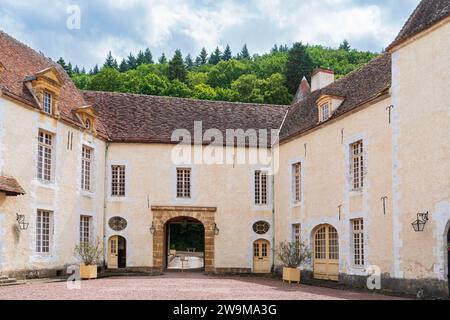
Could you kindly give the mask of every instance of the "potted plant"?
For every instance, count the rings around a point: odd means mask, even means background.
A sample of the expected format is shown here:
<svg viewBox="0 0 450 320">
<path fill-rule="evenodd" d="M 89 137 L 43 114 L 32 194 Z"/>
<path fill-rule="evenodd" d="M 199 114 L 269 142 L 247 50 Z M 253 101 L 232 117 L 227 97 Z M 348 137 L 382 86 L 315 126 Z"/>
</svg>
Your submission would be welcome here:
<svg viewBox="0 0 450 320">
<path fill-rule="evenodd" d="M 170 248 L 170 252 L 169 250 L 170 255 L 176 256 L 176 248 L 174 244 L 172 244 Z"/>
<path fill-rule="evenodd" d="M 97 266 L 102 255 L 103 249 L 103 245 L 101 241 L 97 239 L 96 243 L 92 244 L 88 242 L 84 242 L 79 244 L 80 245 L 75 246 L 75 254 L 81 262 L 80 267 L 80 275 L 81 279 L 93 279 L 97 278 Z"/>
<path fill-rule="evenodd" d="M 277 256 L 279 260 L 283 263 L 283 281 L 300 283 L 300 270 L 299 268 L 301 264 L 309 262 L 311 258 L 311 252 L 304 242 L 283 242 L 279 244 L 277 251 Z"/>
</svg>

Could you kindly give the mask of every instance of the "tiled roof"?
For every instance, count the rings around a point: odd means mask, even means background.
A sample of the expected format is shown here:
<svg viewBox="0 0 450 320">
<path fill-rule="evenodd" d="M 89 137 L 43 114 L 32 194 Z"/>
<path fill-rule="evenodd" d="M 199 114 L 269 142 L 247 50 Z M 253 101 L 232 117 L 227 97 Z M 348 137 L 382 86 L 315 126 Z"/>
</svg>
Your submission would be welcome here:
<svg viewBox="0 0 450 320">
<path fill-rule="evenodd" d="M 431 27 L 438 22 L 445 18 L 450 16 L 450 0 L 422 0 L 418 6 L 407 21 L 397 37 L 394 41 L 388 48 L 389 50 L 405 41 L 411 37 Z"/>
<path fill-rule="evenodd" d="M 54 67 L 57 71 L 63 82 L 58 102 L 59 109 L 62 119 L 78 126 L 84 127 L 72 111 L 75 109 L 86 105 L 83 97 L 62 67 L 58 64 L 8 35 L 0 30 L 0 63 L 4 69 L 0 73 L 0 88 L 4 94 L 21 101 L 34 108 L 39 108 L 31 94 L 24 84 L 26 79 L 31 79 L 37 73 L 47 68 Z M 100 134 L 105 133 L 103 125 L 99 123 L 97 129 Z"/>
<path fill-rule="evenodd" d="M 355 109 L 367 102 L 376 98 L 384 93 L 391 85 L 391 58 L 390 54 L 384 54 L 362 67 L 352 72 L 345 77 L 319 90 L 313 92 L 302 100 L 291 107 L 289 111 L 285 122 L 281 130 L 280 136 L 281 142 L 314 128 L 320 125 L 316 103 L 321 95 L 326 95 L 343 97 L 345 100 L 333 114 L 330 120 Z"/>
<path fill-rule="evenodd" d="M 210 129 L 219 129 L 225 139 L 227 129 L 241 129 L 245 130 L 252 129 L 279 129 L 288 108 L 287 106 L 255 104 L 223 102 L 143 95 L 87 91 L 83 91 L 84 99 L 94 106 L 101 121 L 105 122 L 110 140 L 117 142 L 166 143 L 171 143 L 171 135 L 175 129 L 187 129 L 193 137 L 194 121 L 202 121 L 203 131 Z"/>
<path fill-rule="evenodd" d="M 20 185 L 15 178 L 8 176 L 0 176 L 0 192 L 5 192 L 7 195 L 14 196 L 26 194 L 24 190 Z"/>
</svg>

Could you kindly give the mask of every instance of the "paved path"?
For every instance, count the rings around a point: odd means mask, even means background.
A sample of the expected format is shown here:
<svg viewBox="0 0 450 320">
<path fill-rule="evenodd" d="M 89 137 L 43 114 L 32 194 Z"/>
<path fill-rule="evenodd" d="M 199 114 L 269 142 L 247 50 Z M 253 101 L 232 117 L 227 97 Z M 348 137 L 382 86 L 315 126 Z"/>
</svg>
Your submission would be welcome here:
<svg viewBox="0 0 450 320">
<path fill-rule="evenodd" d="M 301 285 L 283 283 L 279 280 L 253 277 L 216 277 L 204 275 L 200 273 L 167 273 L 163 276 L 147 277 L 128 277 L 106 278 L 81 282 L 81 289 L 69 290 L 64 282 L 43 283 L 39 282 L 7 287 L 0 287 L 0 299 L 13 299 L 17 300 L 38 299 L 83 299 L 92 300 L 111 299 L 130 300 L 153 299 L 157 300 L 166 299 L 201 300 L 205 299 L 250 300 L 262 299 L 273 300 L 315 300 L 348 299 L 366 300 L 381 299 L 395 299 L 392 297 L 367 293 L 361 293 Z"/>
</svg>

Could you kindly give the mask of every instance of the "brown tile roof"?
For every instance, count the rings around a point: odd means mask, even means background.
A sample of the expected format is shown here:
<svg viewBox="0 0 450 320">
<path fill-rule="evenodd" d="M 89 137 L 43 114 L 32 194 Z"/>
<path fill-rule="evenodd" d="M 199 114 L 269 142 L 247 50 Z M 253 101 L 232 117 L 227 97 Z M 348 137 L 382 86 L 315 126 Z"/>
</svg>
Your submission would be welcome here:
<svg viewBox="0 0 450 320">
<path fill-rule="evenodd" d="M 394 41 L 388 48 L 389 50 L 405 41 L 411 37 L 431 27 L 438 22 L 445 18 L 450 16 L 450 0 L 422 0 L 418 6 L 407 21 L 397 37 Z"/>
<path fill-rule="evenodd" d="M 59 108 L 62 119 L 72 124 L 82 127 L 82 125 L 72 111 L 87 104 L 78 90 L 70 78 L 61 66 L 50 59 L 37 52 L 3 32 L 0 30 L 0 64 L 3 65 L 3 71 L 0 72 L 0 89 L 3 93 L 28 105 L 35 108 L 39 108 L 29 91 L 24 85 L 24 81 L 28 78 L 32 77 L 37 73 L 43 70 L 51 67 L 55 67 L 63 82 L 58 103 Z M 105 133 L 103 125 L 99 123 L 97 129 L 100 134 Z"/>
<path fill-rule="evenodd" d="M 202 121 L 203 131 L 212 128 L 218 128 L 225 138 L 226 129 L 279 129 L 288 108 L 287 106 L 238 103 L 223 102 L 143 95 L 118 93 L 83 91 L 84 99 L 95 107 L 99 117 L 106 125 L 109 137 L 116 142 L 167 143 L 171 143 L 172 132 L 176 129 L 187 129 L 193 135 L 194 121 Z"/>
<path fill-rule="evenodd" d="M 318 126 L 318 109 L 315 103 L 321 95 L 341 96 L 345 99 L 339 107 L 333 114 L 330 120 L 355 109 L 365 103 L 376 98 L 386 91 L 391 85 L 391 58 L 390 54 L 384 54 L 362 67 L 324 88 L 315 91 L 301 101 L 293 105 L 290 109 L 285 122 L 281 130 L 280 136 L 281 142 L 314 128 Z"/>
<path fill-rule="evenodd" d="M 8 176 L 0 176 L 0 192 L 4 192 L 5 193 L 9 196 L 14 196 L 26 194 L 24 190 L 20 185 L 15 178 Z"/>
</svg>

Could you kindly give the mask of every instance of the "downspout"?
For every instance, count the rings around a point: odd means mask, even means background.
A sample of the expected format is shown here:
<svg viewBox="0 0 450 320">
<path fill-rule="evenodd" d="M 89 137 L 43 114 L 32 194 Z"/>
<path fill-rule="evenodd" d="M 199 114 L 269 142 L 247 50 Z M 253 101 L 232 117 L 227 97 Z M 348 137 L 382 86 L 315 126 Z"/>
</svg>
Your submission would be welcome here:
<svg viewBox="0 0 450 320">
<path fill-rule="evenodd" d="M 278 130 L 276 138 L 274 141 L 271 145 L 271 154 L 272 184 L 272 198 L 271 196 L 272 204 L 272 231 L 273 229 L 272 236 L 272 265 L 271 270 L 272 268 L 272 274 L 275 270 L 275 260 L 276 250 L 275 223 L 275 213 L 276 215 L 275 208 L 275 175 L 274 152 L 274 147 L 279 141 L 279 136 L 286 119 L 289 112 L 289 107 L 288 107 L 281 124 L 279 129 Z"/>
<path fill-rule="evenodd" d="M 103 253 L 104 255 L 103 266 L 106 270 L 107 253 L 108 245 L 107 246 L 106 235 L 106 223 L 107 225 L 106 219 L 107 203 L 108 185 L 107 187 L 108 172 L 107 167 L 108 169 L 108 154 L 110 142 L 108 141 L 107 140 L 105 149 L 104 170 L 104 182 L 103 203 Z"/>
</svg>

